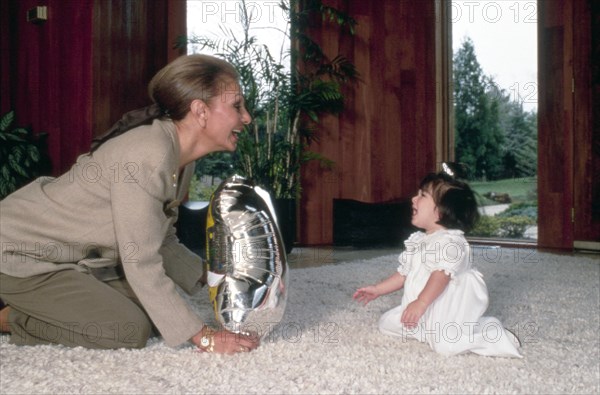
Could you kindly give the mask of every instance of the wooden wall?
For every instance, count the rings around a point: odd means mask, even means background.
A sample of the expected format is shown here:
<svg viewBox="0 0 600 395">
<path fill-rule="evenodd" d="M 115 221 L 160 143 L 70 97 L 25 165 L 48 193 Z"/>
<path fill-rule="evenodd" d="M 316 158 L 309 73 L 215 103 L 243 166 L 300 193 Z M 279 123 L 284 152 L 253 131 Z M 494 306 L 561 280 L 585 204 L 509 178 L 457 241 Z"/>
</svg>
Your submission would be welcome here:
<svg viewBox="0 0 600 395">
<path fill-rule="evenodd" d="M 2 84 L 0 108 L 3 113 L 15 108 L 19 125 L 31 125 L 35 132 L 48 132 L 49 152 L 53 165 L 53 173 L 58 174 L 67 170 L 79 154 L 87 151 L 93 136 L 102 132 L 120 118 L 123 113 L 149 103 L 146 87 L 152 75 L 179 53 L 172 49 L 176 35 L 185 34 L 185 0 L 125 0 L 121 1 L 93 0 L 66 1 L 62 0 L 8 0 L 1 2 L 2 59 L 1 64 Z M 47 6 L 48 20 L 37 25 L 26 22 L 26 11 L 41 4 Z"/>
<path fill-rule="evenodd" d="M 538 66 L 539 92 L 538 121 L 538 166 L 541 170 L 538 175 L 538 195 L 543 198 L 543 204 L 538 207 L 538 240 L 542 246 L 555 246 L 563 249 L 573 244 L 573 228 L 571 218 L 571 209 L 573 205 L 573 175 L 572 171 L 573 137 L 573 107 L 571 87 L 572 77 L 572 7 L 567 6 L 561 0 L 551 0 L 538 8 L 539 57 Z"/>
<path fill-rule="evenodd" d="M 153 73 L 180 53 L 171 49 L 176 36 L 185 33 L 185 0 L 78 0 L 0 0 L 0 112 L 16 109 L 19 123 L 49 133 L 50 152 L 56 173 L 66 170 L 78 154 L 87 151 L 92 135 L 101 132 L 124 112 L 147 103 L 146 84 Z M 435 0 L 326 0 L 355 17 L 359 23 L 354 37 L 340 37 L 331 30 L 317 28 L 312 32 L 327 50 L 343 53 L 354 61 L 362 75 L 362 83 L 347 92 L 347 110 L 340 118 L 329 117 L 320 133 L 320 141 L 311 147 L 336 162 L 333 170 L 321 169 L 313 163 L 302 170 L 303 192 L 299 212 L 299 242 L 306 245 L 331 244 L 333 237 L 333 199 L 350 199 L 366 202 L 384 202 L 407 199 L 413 194 L 422 175 L 436 168 L 435 55 Z M 540 160 L 539 164 L 540 246 L 571 249 L 575 240 L 600 241 L 600 165 L 599 68 L 593 61 L 599 54 L 599 5 L 593 0 L 546 0 L 539 2 L 540 72 Z M 39 5 L 48 5 L 49 20 L 38 26 L 25 21 L 26 10 Z M 569 94 L 574 76 L 575 95 Z"/>
<path fill-rule="evenodd" d="M 592 0 L 578 0 L 573 3 L 573 13 L 576 25 L 573 31 L 573 38 L 574 56 L 573 60 L 574 92 L 574 142 L 576 142 L 573 171 L 574 175 L 574 241 L 594 241 L 600 244 L 600 85 L 600 63 L 596 60 L 600 58 L 600 2 Z"/>
<path fill-rule="evenodd" d="M 34 132 L 48 132 L 49 156 L 50 154 L 55 174 L 68 168 L 78 154 L 88 147 L 92 134 L 91 124 L 92 50 L 91 42 L 92 32 L 92 5 L 91 1 L 31 0 L 10 0 L 1 2 L 2 63 L 1 112 L 4 113 L 12 109 L 16 110 L 18 126 L 32 126 Z M 26 21 L 26 11 L 38 5 L 46 5 L 48 9 L 48 20 L 40 24 L 33 24 Z"/>
<path fill-rule="evenodd" d="M 329 117 L 318 132 L 319 141 L 309 147 L 336 162 L 332 170 L 320 168 L 317 163 L 310 163 L 302 169 L 302 193 L 299 211 L 299 243 L 308 245 L 331 244 L 333 240 L 333 199 L 351 199 L 363 202 L 384 202 L 407 199 L 414 194 L 422 177 L 436 168 L 435 143 L 436 110 L 435 103 L 435 30 L 434 1 L 386 0 L 375 2 L 355 0 L 333 0 L 326 3 L 344 10 L 358 21 L 356 35 L 340 37 L 332 28 L 322 27 L 313 29 L 312 36 L 330 54 L 341 53 L 353 60 L 363 79 L 355 88 L 347 91 L 347 108 L 340 117 Z"/>
<path fill-rule="evenodd" d="M 93 11 L 93 110 L 93 135 L 101 133 L 119 119 L 124 112 L 151 104 L 147 91 L 147 86 L 154 74 L 176 56 L 184 54 L 186 50 L 174 50 L 176 35 L 186 35 L 185 14 L 186 0 L 127 0 L 117 1 L 95 0 Z M 169 23 L 169 18 L 180 23 Z"/>
<path fill-rule="evenodd" d="M 575 241 L 600 242 L 600 181 L 598 177 L 600 166 L 600 132 L 597 121 L 598 113 L 592 110 L 593 97 L 598 95 L 598 68 L 593 69 L 592 54 L 594 39 L 596 52 L 598 47 L 597 26 L 592 22 L 600 18 L 598 4 L 590 0 L 546 0 L 538 5 L 539 57 L 538 63 L 539 95 L 540 99 L 538 111 L 539 123 L 538 130 L 538 247 L 572 249 Z"/>
</svg>

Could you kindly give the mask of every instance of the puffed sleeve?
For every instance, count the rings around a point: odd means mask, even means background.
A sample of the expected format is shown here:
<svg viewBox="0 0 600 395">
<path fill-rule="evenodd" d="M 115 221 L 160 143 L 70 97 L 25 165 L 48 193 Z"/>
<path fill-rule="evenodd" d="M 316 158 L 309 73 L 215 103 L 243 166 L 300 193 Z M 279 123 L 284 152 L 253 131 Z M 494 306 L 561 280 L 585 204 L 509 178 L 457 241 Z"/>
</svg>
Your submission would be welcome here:
<svg viewBox="0 0 600 395">
<path fill-rule="evenodd" d="M 463 232 L 459 230 L 443 230 L 438 232 L 423 245 L 421 253 L 423 262 L 426 268 L 430 271 L 434 271 L 441 270 L 452 277 L 463 272 L 469 268 L 471 256 L 470 251 L 470 247 L 467 241 L 464 237 Z"/>
<path fill-rule="evenodd" d="M 397 269 L 398 273 L 404 276 L 408 275 L 411 269 L 412 265 L 412 261 L 414 257 L 418 254 L 419 246 L 419 242 L 423 237 L 425 233 L 418 231 L 411 234 L 408 239 L 404 241 L 405 249 L 399 256 L 399 265 Z"/>
</svg>

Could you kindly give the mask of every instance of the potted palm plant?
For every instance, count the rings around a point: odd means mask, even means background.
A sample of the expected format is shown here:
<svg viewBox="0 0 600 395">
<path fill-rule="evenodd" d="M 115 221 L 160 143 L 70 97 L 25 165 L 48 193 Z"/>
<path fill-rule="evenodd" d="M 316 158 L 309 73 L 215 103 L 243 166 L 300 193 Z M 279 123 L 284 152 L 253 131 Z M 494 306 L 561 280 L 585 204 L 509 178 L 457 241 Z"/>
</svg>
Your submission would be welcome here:
<svg viewBox="0 0 600 395">
<path fill-rule="evenodd" d="M 307 34 L 308 24 L 320 20 L 333 24 L 343 31 L 353 35 L 356 22 L 346 14 L 317 0 L 302 1 L 302 9 L 298 8 L 297 0 L 281 0 L 278 6 L 289 16 L 286 28 L 273 32 L 280 35 L 282 41 L 292 42 L 291 50 L 275 53 L 252 34 L 252 9 L 242 0 L 239 9 L 239 18 L 243 34 L 238 36 L 229 28 L 221 26 L 222 35 L 219 39 L 203 36 L 181 37 L 180 45 L 189 45 L 194 53 L 208 50 L 232 63 L 239 70 L 247 108 L 254 120 L 240 137 L 236 153 L 231 157 L 232 171 L 250 178 L 270 192 L 274 199 L 286 245 L 289 249 L 295 237 L 295 203 L 301 190 L 299 174 L 302 163 L 315 159 L 325 166 L 334 166 L 331 160 L 309 150 L 310 143 L 318 137 L 319 122 L 322 114 L 337 114 L 344 110 L 343 85 L 357 80 L 358 74 L 353 64 L 343 55 L 328 56 Z M 286 216 L 282 209 L 287 206 L 292 212 Z"/>
<path fill-rule="evenodd" d="M 50 162 L 46 152 L 46 144 L 47 133 L 42 133 L 34 134 L 30 127 L 21 127 L 15 125 L 16 116 L 14 111 L 10 111 L 0 116 L 0 200 L 25 184 L 42 175 L 49 174 L 50 170 Z"/>
</svg>

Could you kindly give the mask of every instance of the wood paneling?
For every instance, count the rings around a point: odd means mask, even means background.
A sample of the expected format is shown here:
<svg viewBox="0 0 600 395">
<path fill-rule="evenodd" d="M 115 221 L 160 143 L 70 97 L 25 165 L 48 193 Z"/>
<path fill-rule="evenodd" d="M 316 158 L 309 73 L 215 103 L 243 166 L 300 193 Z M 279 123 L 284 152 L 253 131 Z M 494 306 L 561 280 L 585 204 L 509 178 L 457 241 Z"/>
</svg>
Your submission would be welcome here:
<svg viewBox="0 0 600 395">
<path fill-rule="evenodd" d="M 574 0 L 573 19 L 578 22 L 573 36 L 574 57 L 573 61 L 574 75 L 574 142 L 576 142 L 574 157 L 574 238 L 577 241 L 600 241 L 600 176 L 600 119 L 600 65 L 591 59 L 600 59 L 600 5 L 599 1 L 583 0 Z"/>
<path fill-rule="evenodd" d="M 538 247 L 572 249 L 575 240 L 598 242 L 600 238 L 600 186 L 598 176 L 600 172 L 600 128 L 597 119 L 599 112 L 592 109 L 598 102 L 598 67 L 592 62 L 594 50 L 598 54 L 598 25 L 600 8 L 597 3 L 589 0 L 548 0 L 538 3 L 539 37 L 539 105 L 538 186 L 539 217 L 538 222 Z"/>
<path fill-rule="evenodd" d="M 187 54 L 187 49 L 182 47 L 176 49 L 175 44 L 179 36 L 187 36 L 187 24 L 186 20 L 187 16 L 187 0 L 167 0 L 167 13 L 166 18 L 163 19 L 163 23 L 166 23 L 167 33 L 167 39 L 166 43 L 158 35 L 159 42 L 162 43 L 161 48 L 166 44 L 167 58 L 169 62 L 182 55 Z"/>
<path fill-rule="evenodd" d="M 573 111 L 572 78 L 573 74 L 572 63 L 573 52 L 572 21 L 572 2 L 564 2 L 560 0 L 548 0 L 538 3 L 539 45 L 538 77 L 539 82 L 538 169 L 538 247 L 571 249 L 573 245 L 573 225 L 571 215 L 573 204 Z"/>
<path fill-rule="evenodd" d="M 591 109 L 592 119 L 591 123 L 592 135 L 592 159 L 588 174 L 592 179 L 588 181 L 592 184 L 591 193 L 588 197 L 588 201 L 591 208 L 591 216 L 590 223 L 593 224 L 592 240 L 596 241 L 600 240 L 600 177 L 597 176 L 600 174 L 600 62 L 596 61 L 600 56 L 600 2 L 589 0 L 591 15 L 590 19 L 591 27 L 591 49 L 590 58 L 586 60 L 588 61 L 591 69 Z M 584 84 L 581 91 L 585 92 L 586 88 Z M 582 234 L 584 231 L 582 226 Z"/>
<path fill-rule="evenodd" d="M 11 109 L 16 110 L 18 124 L 32 127 L 35 132 L 47 132 L 50 156 L 55 174 L 66 170 L 78 154 L 88 146 L 91 138 L 91 124 L 90 111 L 92 76 L 91 53 L 91 15 L 92 5 L 90 1 L 77 2 L 56 0 L 39 1 L 33 0 L 3 1 L 2 12 L 7 11 L 9 15 L 3 15 L 2 32 L 3 53 L 2 70 L 2 113 Z M 33 24 L 26 21 L 26 11 L 39 5 L 47 5 L 48 20 L 39 24 Z M 5 44 L 8 49 L 5 53 Z"/>
<path fill-rule="evenodd" d="M 303 167 L 299 243 L 312 245 L 331 244 L 333 240 L 333 199 L 349 199 L 372 203 L 408 199 L 417 190 L 420 179 L 428 172 L 435 170 L 435 131 L 436 121 L 435 92 L 435 33 L 434 0 L 411 1 L 407 0 L 385 0 L 374 2 L 355 0 L 339 0 L 326 2 L 347 11 L 358 23 L 355 36 L 340 36 L 330 28 L 313 29 L 313 36 L 329 54 L 336 55 L 338 51 L 353 60 L 362 77 L 361 82 L 347 92 L 346 111 L 339 117 L 328 117 L 319 133 L 320 140 L 309 147 L 336 162 L 333 170 L 321 169 L 315 162 Z"/>
<path fill-rule="evenodd" d="M 19 125 L 31 125 L 35 132 L 48 132 L 49 153 L 52 160 L 54 174 L 60 174 L 70 167 L 78 155 L 88 150 L 93 135 L 100 134 L 126 112 L 149 103 L 147 84 L 155 72 L 180 53 L 173 49 L 175 37 L 186 33 L 185 13 L 186 0 L 83 0 L 75 1 L 53 0 L 9 0 L 1 2 L 2 86 L 1 105 L 2 113 L 15 108 Z M 40 5 L 47 5 L 48 21 L 36 25 L 26 22 L 26 11 Z"/>
<path fill-rule="evenodd" d="M 174 43 L 167 43 L 168 33 L 167 17 L 170 13 L 167 0 L 134 0 L 112 1 L 98 0 L 94 2 L 93 19 L 94 32 L 93 39 L 93 64 L 94 70 L 93 81 L 93 135 L 101 134 L 126 112 L 152 103 L 147 92 L 147 85 L 154 74 L 168 62 L 169 53 L 167 48 L 172 47 Z M 183 25 L 185 34 L 185 22 Z"/>
<path fill-rule="evenodd" d="M 100 133 L 124 112 L 147 103 L 146 85 L 154 72 L 180 53 L 172 49 L 174 37 L 185 33 L 185 0 L 80 0 L 8 0 L 0 2 L 1 88 L 0 111 L 16 110 L 19 124 L 32 126 L 34 130 L 48 132 L 55 174 L 65 170 L 78 154 L 87 150 L 93 134 Z M 359 23 L 354 37 L 339 37 L 335 30 L 314 28 L 315 38 L 332 54 L 340 52 L 353 60 L 362 76 L 362 82 L 347 90 L 347 109 L 341 117 L 328 117 L 319 132 L 320 140 L 311 147 L 336 162 L 334 169 L 322 169 L 314 162 L 303 168 L 299 242 L 303 244 L 332 244 L 333 199 L 350 199 L 370 203 L 407 199 L 413 194 L 421 177 L 435 168 L 435 33 L 434 0 L 332 0 L 327 2 L 347 10 Z M 539 38 L 539 243 L 540 247 L 571 248 L 574 239 L 597 241 L 600 237 L 600 115 L 600 73 L 598 64 L 591 61 L 599 57 L 599 2 L 591 0 L 545 0 L 538 2 Z M 26 23 L 26 10 L 39 5 L 48 5 L 49 21 L 39 25 Z M 575 95 L 571 91 L 571 76 L 575 80 Z M 575 223 L 571 222 L 571 207 L 575 209 Z"/>
</svg>

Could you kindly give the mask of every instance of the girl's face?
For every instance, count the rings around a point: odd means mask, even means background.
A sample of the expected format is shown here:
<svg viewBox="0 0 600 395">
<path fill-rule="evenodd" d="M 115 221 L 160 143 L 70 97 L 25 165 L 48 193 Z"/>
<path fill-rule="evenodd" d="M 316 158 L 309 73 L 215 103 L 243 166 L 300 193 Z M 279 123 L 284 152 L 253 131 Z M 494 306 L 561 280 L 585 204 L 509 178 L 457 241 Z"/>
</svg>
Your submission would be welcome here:
<svg viewBox="0 0 600 395">
<path fill-rule="evenodd" d="M 431 233 L 444 227 L 438 224 L 439 218 L 439 213 L 437 207 L 431 194 L 431 190 L 427 188 L 424 190 L 419 189 L 417 195 L 412 198 L 412 218 L 411 223 L 418 228 L 424 229 L 426 233 Z"/>
<path fill-rule="evenodd" d="M 232 152 L 236 150 L 238 139 L 238 134 L 242 132 L 245 125 L 250 123 L 252 119 L 245 107 L 244 101 L 239 84 L 235 82 L 231 82 L 227 84 L 224 84 L 221 90 L 221 94 L 211 99 L 206 115 L 206 137 L 212 140 L 215 150 Z"/>
</svg>

